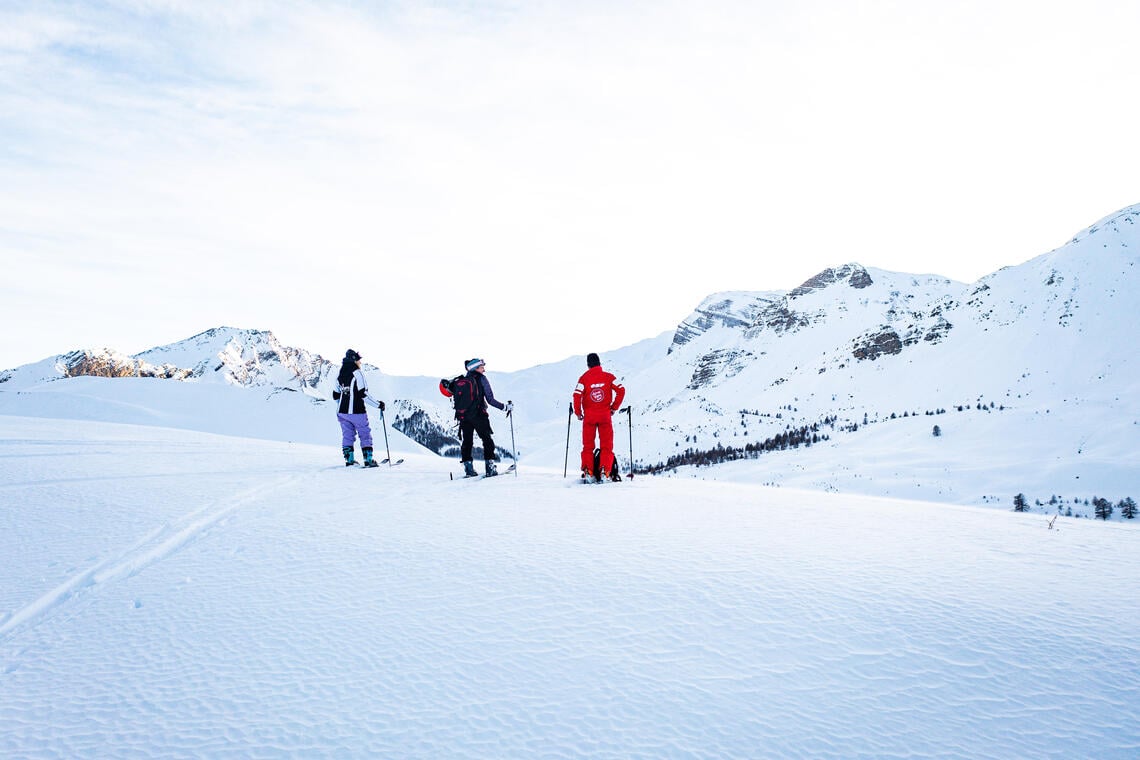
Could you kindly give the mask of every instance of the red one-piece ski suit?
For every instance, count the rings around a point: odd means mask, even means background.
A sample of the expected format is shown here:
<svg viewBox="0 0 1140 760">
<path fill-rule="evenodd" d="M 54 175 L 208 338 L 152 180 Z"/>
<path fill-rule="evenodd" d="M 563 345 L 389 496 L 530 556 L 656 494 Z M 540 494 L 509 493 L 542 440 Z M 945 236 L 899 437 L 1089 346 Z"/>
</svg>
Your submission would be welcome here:
<svg viewBox="0 0 1140 760">
<path fill-rule="evenodd" d="M 573 405 L 576 416 L 583 420 L 582 438 L 583 446 L 581 456 L 582 468 L 591 473 L 593 469 L 593 453 L 596 438 L 600 439 L 601 459 L 600 463 L 604 474 L 611 473 L 614 463 L 612 414 L 619 409 L 625 395 L 625 389 L 612 374 L 603 370 L 601 366 L 590 367 L 580 378 L 573 394 Z"/>
</svg>

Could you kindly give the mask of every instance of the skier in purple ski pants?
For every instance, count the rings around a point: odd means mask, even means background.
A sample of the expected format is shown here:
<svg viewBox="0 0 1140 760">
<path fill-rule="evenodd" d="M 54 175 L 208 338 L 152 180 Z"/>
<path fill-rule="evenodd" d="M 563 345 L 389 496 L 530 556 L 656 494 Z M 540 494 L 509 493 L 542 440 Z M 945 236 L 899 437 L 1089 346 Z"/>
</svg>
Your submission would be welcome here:
<svg viewBox="0 0 1140 760">
<path fill-rule="evenodd" d="M 365 467 L 373 467 L 377 465 L 373 457 L 373 443 L 365 405 L 367 404 L 384 411 L 385 407 L 384 402 L 373 399 L 367 394 L 367 382 L 360 366 L 362 356 L 353 349 L 347 351 L 338 376 L 338 386 L 333 393 L 333 399 L 339 402 L 337 417 L 342 431 L 342 451 L 346 466 L 355 464 L 354 449 L 355 439 L 359 436 Z"/>
</svg>

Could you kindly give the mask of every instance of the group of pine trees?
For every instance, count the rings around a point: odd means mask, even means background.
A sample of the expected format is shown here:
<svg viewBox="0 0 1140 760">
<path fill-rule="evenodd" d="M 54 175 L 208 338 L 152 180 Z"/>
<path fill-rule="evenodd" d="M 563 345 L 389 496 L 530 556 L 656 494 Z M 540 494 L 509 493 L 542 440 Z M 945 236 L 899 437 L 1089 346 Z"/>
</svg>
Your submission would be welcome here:
<svg viewBox="0 0 1140 760">
<path fill-rule="evenodd" d="M 1134 519 L 1137 515 L 1137 505 L 1132 497 L 1127 497 L 1121 500 L 1114 506 L 1109 499 L 1101 497 L 1093 497 L 1091 504 L 1095 518 L 1108 520 L 1117 510 L 1124 519 Z M 1023 493 L 1018 493 L 1013 499 L 1013 511 L 1020 512 L 1030 511 L 1028 501 Z M 1053 495 L 1049 503 L 1056 506 L 1059 515 L 1064 501 Z M 1066 516 L 1073 516 L 1071 505 L 1065 512 Z M 1080 498 L 1073 499 L 1073 503 L 1080 504 Z M 1091 506 L 1087 498 L 1084 502 L 1084 506 Z M 1043 506 L 1039 500 L 1036 506 Z"/>
<path fill-rule="evenodd" d="M 756 459 L 762 453 L 809 446 L 830 439 L 826 433 L 820 433 L 821 424 L 834 424 L 834 418 L 829 418 L 823 422 L 788 430 L 757 443 L 750 443 L 743 447 L 726 447 L 719 444 L 714 448 L 703 450 L 690 448 L 681 453 L 671 456 L 663 462 L 637 469 L 636 473 L 649 474 L 676 469 L 682 466 L 705 466 L 743 459 Z"/>
</svg>

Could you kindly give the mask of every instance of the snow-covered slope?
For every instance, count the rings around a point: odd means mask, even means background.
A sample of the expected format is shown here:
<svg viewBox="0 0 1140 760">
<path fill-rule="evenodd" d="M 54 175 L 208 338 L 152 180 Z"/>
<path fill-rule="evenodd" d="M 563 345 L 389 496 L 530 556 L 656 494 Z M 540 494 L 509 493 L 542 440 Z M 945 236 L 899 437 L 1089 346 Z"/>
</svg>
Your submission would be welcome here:
<svg viewBox="0 0 1140 760">
<path fill-rule="evenodd" d="M 6 758 L 269 757 L 403 758 L 652 757 L 737 758 L 763 757 L 1134 758 L 1140 735 L 1133 711 L 1140 691 L 1138 531 L 1128 526 L 992 510 L 667 478 L 594 486 L 567 485 L 558 469 L 474 483 L 448 481 L 449 462 L 423 453 L 392 469 L 348 470 L 328 460 L 329 447 L 238 439 L 155 427 L 0 416 L 0 755 Z"/>
</svg>

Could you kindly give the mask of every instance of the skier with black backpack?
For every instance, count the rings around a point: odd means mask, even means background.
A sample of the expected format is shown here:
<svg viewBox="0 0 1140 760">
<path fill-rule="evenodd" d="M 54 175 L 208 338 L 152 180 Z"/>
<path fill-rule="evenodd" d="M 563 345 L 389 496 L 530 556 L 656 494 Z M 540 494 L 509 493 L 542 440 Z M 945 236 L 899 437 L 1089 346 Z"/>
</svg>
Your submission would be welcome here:
<svg viewBox="0 0 1140 760">
<path fill-rule="evenodd" d="M 466 375 L 459 376 L 451 380 L 441 379 L 439 388 L 442 394 L 453 399 L 456 419 L 459 423 L 461 438 L 461 458 L 465 477 L 478 477 L 473 465 L 473 434 L 478 433 L 483 447 L 486 477 L 499 475 L 495 463 L 495 449 L 488 411 L 488 405 L 504 411 L 509 415 L 514 407 L 510 401 L 505 404 L 495 399 L 489 382 L 485 375 L 485 361 L 477 357 L 465 362 Z"/>
</svg>

